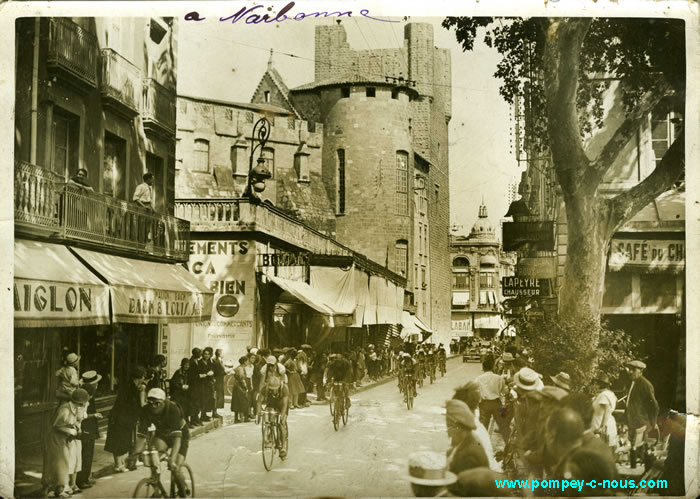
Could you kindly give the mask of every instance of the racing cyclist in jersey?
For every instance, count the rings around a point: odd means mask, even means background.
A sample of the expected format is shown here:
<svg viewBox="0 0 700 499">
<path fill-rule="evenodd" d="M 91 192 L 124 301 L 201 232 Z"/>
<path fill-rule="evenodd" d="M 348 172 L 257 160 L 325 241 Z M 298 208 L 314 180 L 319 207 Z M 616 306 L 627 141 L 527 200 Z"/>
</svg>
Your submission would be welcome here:
<svg viewBox="0 0 700 499">
<path fill-rule="evenodd" d="M 433 350 L 432 346 L 434 345 L 430 344 L 426 346 L 425 362 L 426 370 L 426 374 L 431 377 L 435 379 L 436 356 Z"/>
<path fill-rule="evenodd" d="M 190 439 L 189 430 L 182 411 L 177 403 L 166 399 L 166 393 L 160 388 L 151 388 L 147 394 L 147 405 L 142 408 L 136 440 L 130 458 L 134 463 L 136 458 L 144 451 L 146 443 L 146 434 L 150 431 L 154 432 L 153 437 L 150 442 L 150 448 L 154 448 L 159 452 L 163 453 L 170 449 L 168 467 L 173 473 L 178 489 L 178 497 L 185 497 L 189 494 L 184 476 L 180 469 L 186 458 Z"/>
<path fill-rule="evenodd" d="M 438 346 L 437 351 L 437 358 L 438 364 L 446 373 L 446 355 L 447 357 L 446 351 L 442 343 L 441 342 Z"/>
<path fill-rule="evenodd" d="M 422 379 L 424 379 L 427 373 L 426 364 L 425 352 L 420 345 L 417 349 L 414 357 L 417 362 L 418 368 L 416 372 L 416 380 L 419 376 Z"/>
<path fill-rule="evenodd" d="M 412 390 L 413 396 L 416 396 L 416 378 L 419 368 L 417 360 L 413 358 L 408 352 L 403 352 L 400 354 L 399 365 L 399 369 L 400 375 L 407 385 L 408 389 Z M 404 402 L 407 398 L 407 389 L 404 392 Z"/>
<path fill-rule="evenodd" d="M 280 414 L 280 427 L 281 439 L 279 453 L 280 458 L 285 458 L 287 454 L 288 430 L 287 420 L 289 405 L 289 391 L 287 385 L 282 383 L 279 377 L 275 376 L 270 376 L 262 386 L 259 398 L 261 404 L 266 409 L 274 409 Z"/>
<path fill-rule="evenodd" d="M 336 383 L 342 383 L 345 402 L 345 407 L 349 409 L 351 406 L 351 402 L 349 396 L 349 385 L 352 381 L 352 365 L 349 360 L 345 359 L 341 353 L 330 355 L 328 366 L 324 374 L 324 384 Z"/>
</svg>

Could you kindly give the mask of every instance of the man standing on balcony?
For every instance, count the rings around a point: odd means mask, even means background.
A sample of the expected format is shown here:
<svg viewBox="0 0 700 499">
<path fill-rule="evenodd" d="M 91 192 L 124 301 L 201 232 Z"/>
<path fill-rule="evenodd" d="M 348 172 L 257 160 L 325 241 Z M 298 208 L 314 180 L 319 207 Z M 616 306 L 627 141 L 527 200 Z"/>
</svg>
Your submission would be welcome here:
<svg viewBox="0 0 700 499">
<path fill-rule="evenodd" d="M 143 175 L 143 182 L 136 187 L 133 197 L 133 201 L 137 203 L 141 206 L 152 211 L 154 204 L 153 187 L 152 189 L 153 179 L 153 173 L 147 173 Z"/>
</svg>

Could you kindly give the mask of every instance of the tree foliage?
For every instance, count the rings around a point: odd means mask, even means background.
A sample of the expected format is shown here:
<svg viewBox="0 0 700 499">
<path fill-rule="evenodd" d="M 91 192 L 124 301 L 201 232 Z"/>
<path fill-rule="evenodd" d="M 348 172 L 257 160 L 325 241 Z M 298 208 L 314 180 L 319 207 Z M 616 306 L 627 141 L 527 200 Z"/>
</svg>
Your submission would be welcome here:
<svg viewBox="0 0 700 499">
<path fill-rule="evenodd" d="M 577 105 L 579 112 L 579 126 L 583 134 L 590 134 L 603 124 L 603 95 L 613 78 L 622 81 L 622 98 L 627 110 L 631 112 L 644 94 L 658 86 L 661 78 L 673 91 L 674 98 L 666 103 L 674 110 L 682 113 L 685 94 L 685 44 L 684 21 L 675 19 L 597 18 L 592 20 L 583 42 L 578 78 Z M 543 84 L 543 61 L 546 38 L 546 18 L 492 18 L 448 17 L 443 22 L 443 27 L 453 29 L 464 50 L 472 50 L 481 29 L 485 45 L 497 50 L 503 57 L 499 62 L 494 76 L 502 81 L 500 92 L 506 102 L 513 104 L 517 96 L 526 100 L 522 103 L 527 120 L 526 139 L 535 149 L 546 149 L 548 143 L 547 126 L 543 119 L 532 119 L 545 116 L 546 99 Z"/>
<path fill-rule="evenodd" d="M 552 376 L 563 370 L 571 376 L 574 390 L 585 390 L 597 374 L 604 373 L 610 378 L 614 385 L 622 378 L 625 364 L 630 360 L 639 359 L 640 345 L 636 343 L 622 330 L 611 330 L 591 319 L 587 321 L 560 319 L 550 317 L 543 320 L 532 320 L 521 323 L 518 329 L 521 340 L 533 361 L 533 369 L 542 374 Z"/>
</svg>

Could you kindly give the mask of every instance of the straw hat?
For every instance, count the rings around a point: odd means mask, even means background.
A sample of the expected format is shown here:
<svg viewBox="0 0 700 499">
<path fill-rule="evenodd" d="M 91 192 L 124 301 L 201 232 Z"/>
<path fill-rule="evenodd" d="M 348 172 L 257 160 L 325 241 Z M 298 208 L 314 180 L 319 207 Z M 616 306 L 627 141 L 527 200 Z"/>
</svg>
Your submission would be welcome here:
<svg viewBox="0 0 700 499">
<path fill-rule="evenodd" d="M 426 451 L 412 453 L 409 457 L 408 464 L 408 474 L 403 477 L 412 483 L 429 486 L 445 486 L 453 484 L 457 479 L 455 474 L 447 470 L 447 464 L 445 455 L 436 452 Z"/>
<path fill-rule="evenodd" d="M 97 384 L 102 378 L 103 377 L 96 372 L 97 371 L 92 370 L 91 371 L 87 371 L 82 374 L 81 379 L 82 383 L 86 384 L 90 384 L 92 383 Z"/>
<path fill-rule="evenodd" d="M 559 387 L 568 391 L 571 390 L 570 385 L 571 380 L 569 374 L 565 372 L 560 372 L 555 376 L 550 376 L 550 378 L 555 385 Z"/>
<path fill-rule="evenodd" d="M 544 386 L 538 374 L 532 369 L 526 367 L 521 369 L 514 375 L 513 380 L 517 387 L 518 387 L 525 391 L 541 390 Z"/>
</svg>

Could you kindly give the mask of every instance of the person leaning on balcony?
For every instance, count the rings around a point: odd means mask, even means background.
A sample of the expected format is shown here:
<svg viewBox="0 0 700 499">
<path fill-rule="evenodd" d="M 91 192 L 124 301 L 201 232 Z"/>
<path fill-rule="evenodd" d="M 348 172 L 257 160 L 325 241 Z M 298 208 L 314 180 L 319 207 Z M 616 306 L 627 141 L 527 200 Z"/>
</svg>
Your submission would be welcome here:
<svg viewBox="0 0 700 499">
<path fill-rule="evenodd" d="M 87 179 L 88 173 L 85 168 L 79 168 L 73 176 L 69 180 L 67 184 L 71 186 L 76 187 L 82 192 L 94 192 L 94 189 L 88 184 Z"/>
<path fill-rule="evenodd" d="M 153 210 L 153 190 L 152 186 L 153 182 L 153 173 L 147 173 L 143 175 L 143 183 L 139 184 L 134 191 L 133 200 L 141 206 L 150 210 Z"/>
</svg>

